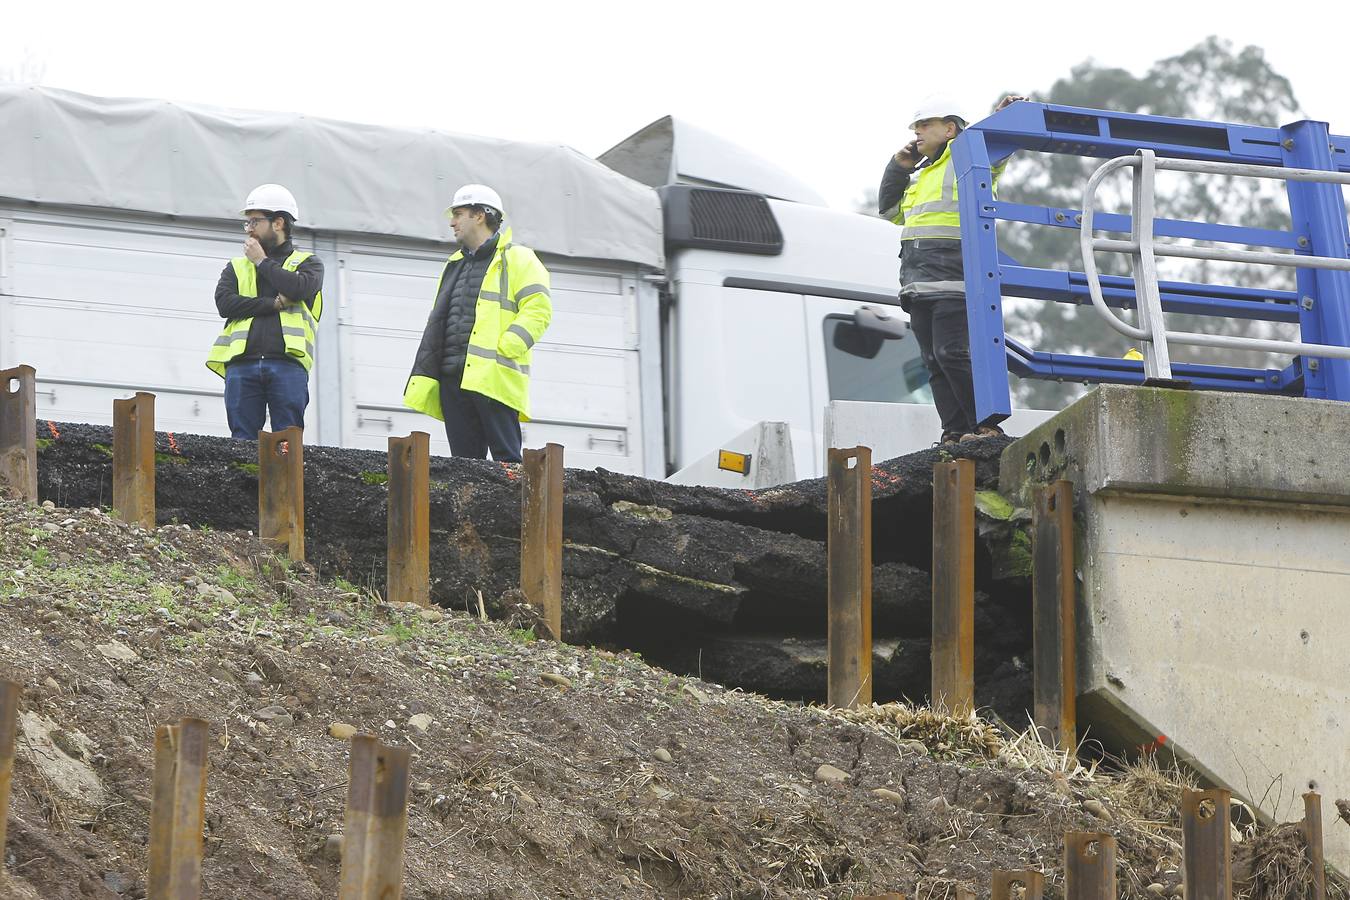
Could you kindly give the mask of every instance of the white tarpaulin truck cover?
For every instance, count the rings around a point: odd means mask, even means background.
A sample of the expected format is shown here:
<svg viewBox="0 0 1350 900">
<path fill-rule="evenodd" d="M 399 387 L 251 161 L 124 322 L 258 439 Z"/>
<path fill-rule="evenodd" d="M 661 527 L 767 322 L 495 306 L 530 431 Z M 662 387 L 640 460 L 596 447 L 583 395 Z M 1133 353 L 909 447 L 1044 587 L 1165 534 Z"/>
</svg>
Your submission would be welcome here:
<svg viewBox="0 0 1350 900">
<path fill-rule="evenodd" d="M 444 209 L 460 184 L 483 182 L 500 191 L 516 241 L 550 254 L 663 266 L 661 207 L 656 192 L 567 147 L 554 144 L 516 142 L 435 130 L 365 125 L 288 113 L 243 111 L 144 99 L 101 98 L 42 86 L 0 85 L 0 197 L 50 204 L 129 210 L 203 219 L 237 219 L 243 197 L 258 184 L 272 181 L 287 186 L 298 198 L 301 228 L 453 241 Z"/>
</svg>

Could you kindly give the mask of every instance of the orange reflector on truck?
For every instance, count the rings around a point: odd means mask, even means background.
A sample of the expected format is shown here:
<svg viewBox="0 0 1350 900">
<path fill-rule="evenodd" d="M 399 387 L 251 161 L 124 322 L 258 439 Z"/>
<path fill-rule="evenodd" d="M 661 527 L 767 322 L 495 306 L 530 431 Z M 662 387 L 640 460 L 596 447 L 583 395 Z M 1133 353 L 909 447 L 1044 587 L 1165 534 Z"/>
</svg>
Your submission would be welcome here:
<svg viewBox="0 0 1350 900">
<path fill-rule="evenodd" d="M 748 475 L 752 456 L 751 454 L 744 454 L 726 450 L 719 450 L 718 465 L 719 469 L 738 473 L 744 475 Z"/>
</svg>

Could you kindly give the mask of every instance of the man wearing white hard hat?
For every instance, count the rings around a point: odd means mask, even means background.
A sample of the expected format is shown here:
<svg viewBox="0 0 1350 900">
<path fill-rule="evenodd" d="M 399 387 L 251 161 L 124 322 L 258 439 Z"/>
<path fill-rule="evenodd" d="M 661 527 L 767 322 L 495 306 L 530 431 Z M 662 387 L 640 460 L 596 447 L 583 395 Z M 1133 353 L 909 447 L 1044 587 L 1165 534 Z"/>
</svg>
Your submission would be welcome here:
<svg viewBox="0 0 1350 900">
<path fill-rule="evenodd" d="M 963 108 L 948 96 L 936 95 L 928 97 L 913 114 L 909 126 L 915 138 L 890 159 L 883 175 L 878 197 L 880 214 L 901 226 L 900 305 L 911 315 L 911 325 L 930 376 L 930 386 L 942 424 L 941 444 L 957 443 L 1003 433 L 997 426 L 979 426 L 976 419 L 965 296 L 956 174 L 951 158 L 951 143 L 968 124 Z M 994 187 L 1007 162 L 1003 160 L 993 166 Z M 999 103 L 997 111 L 1024 97 L 1009 95 Z"/>
<path fill-rule="evenodd" d="M 438 283 L 433 304 L 404 394 L 404 405 L 444 421 L 452 455 L 515 462 L 521 462 L 521 421 L 528 419 L 532 348 L 542 337 L 551 320 L 550 275 L 532 250 L 512 242 L 512 230 L 502 225 L 505 209 L 498 192 L 483 184 L 469 184 L 459 188 L 446 212 L 459 249 L 449 257 Z"/>
<path fill-rule="evenodd" d="M 316 255 L 293 248 L 292 231 L 300 212 L 292 192 L 277 184 L 263 184 L 249 193 L 241 213 L 246 238 L 242 256 L 230 260 L 220 276 L 215 295 L 217 310 L 226 322 L 210 351 L 206 366 L 225 379 L 225 401 L 228 424 L 235 439 L 256 440 L 270 415 L 272 432 L 303 424 L 309 398 L 308 377 L 313 364 L 317 324 L 322 312 L 323 265 Z"/>
</svg>

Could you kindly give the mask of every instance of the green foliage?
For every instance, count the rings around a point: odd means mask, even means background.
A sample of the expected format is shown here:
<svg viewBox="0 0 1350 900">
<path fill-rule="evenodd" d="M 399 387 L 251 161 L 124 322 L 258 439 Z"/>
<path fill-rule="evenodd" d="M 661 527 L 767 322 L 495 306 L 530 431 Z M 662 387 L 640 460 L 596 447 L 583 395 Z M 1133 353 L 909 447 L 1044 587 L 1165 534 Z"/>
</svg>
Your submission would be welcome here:
<svg viewBox="0 0 1350 900">
<path fill-rule="evenodd" d="M 251 475 L 257 476 L 259 472 L 259 465 L 255 463 L 233 461 L 229 464 L 238 470 Z"/>
<path fill-rule="evenodd" d="M 48 438 L 36 438 L 36 449 L 40 452 L 46 450 L 54 443 L 54 439 Z"/>
<path fill-rule="evenodd" d="M 373 471 L 364 471 L 360 473 L 361 480 L 368 485 L 386 485 L 389 479 L 387 472 Z"/>
<path fill-rule="evenodd" d="M 516 643 L 525 644 L 535 641 L 537 638 L 533 626 L 526 628 L 515 628 L 510 631 L 510 639 Z"/>
<path fill-rule="evenodd" d="M 1235 49 L 1229 42 L 1211 36 L 1185 53 L 1157 61 L 1143 75 L 1086 61 L 1032 99 L 1056 104 L 1206 120 L 1277 126 L 1297 118 L 1299 108 L 1290 82 L 1272 69 L 1258 46 Z M 1157 183 L 1157 217 L 1287 230 L 1290 223 L 1284 189 L 1275 181 L 1159 172 Z M 1006 303 L 1006 327 L 1012 336 L 1042 350 L 1121 357 L 1131 344 L 1102 321 L 1094 309 L 1051 302 L 1009 299 Z M 999 186 L 1000 199 L 1077 210 L 1082 204 L 1082 188 L 1101 160 L 1067 155 L 1022 153 L 1015 156 Z M 1000 249 L 1027 265 L 1082 271 L 1077 229 L 1001 223 L 999 235 Z M 1291 271 L 1248 265 L 1159 258 L 1162 279 L 1292 289 Z M 1236 335 L 1293 337 L 1288 326 L 1169 314 L 1169 329 Z M 1079 387 L 1032 380 L 1013 381 L 1021 405 L 1056 409 L 1081 392 Z M 1268 364 L 1265 355 L 1174 346 L 1173 361 L 1254 365 Z M 1098 195 L 1098 208 L 1113 212 L 1129 212 L 1129 175 L 1109 177 Z M 1127 256 L 1102 252 L 1096 259 L 1103 274 L 1129 275 Z"/>
<path fill-rule="evenodd" d="M 416 636 L 416 632 L 406 624 L 399 622 L 394 622 L 386 629 L 385 634 L 396 639 L 401 643 L 408 641 Z"/>
<path fill-rule="evenodd" d="M 188 460 L 184 457 L 179 455 L 155 452 L 155 460 L 157 464 L 181 465 L 185 465 Z"/>
<path fill-rule="evenodd" d="M 90 446 L 95 450 L 109 457 L 113 457 L 113 450 L 110 445 L 99 443 L 94 443 Z"/>
<path fill-rule="evenodd" d="M 230 566 L 222 564 L 217 567 L 216 574 L 216 580 L 220 586 L 233 591 L 254 589 L 257 581 L 249 575 L 241 572 Z"/>
</svg>

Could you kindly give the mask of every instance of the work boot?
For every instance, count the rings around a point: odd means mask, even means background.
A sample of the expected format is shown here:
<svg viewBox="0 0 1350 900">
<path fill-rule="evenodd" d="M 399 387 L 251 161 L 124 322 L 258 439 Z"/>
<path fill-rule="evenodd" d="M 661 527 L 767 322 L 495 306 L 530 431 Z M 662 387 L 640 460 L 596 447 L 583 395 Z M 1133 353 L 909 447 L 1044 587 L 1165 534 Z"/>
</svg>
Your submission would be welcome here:
<svg viewBox="0 0 1350 900">
<path fill-rule="evenodd" d="M 965 443 L 989 437 L 1003 436 L 1004 432 L 1001 428 L 995 425 L 983 425 L 977 427 L 973 432 L 962 435 L 959 439 L 959 443 Z"/>
<path fill-rule="evenodd" d="M 950 446 L 955 445 L 962 441 L 964 437 L 962 433 L 958 431 L 943 431 L 938 446 Z"/>
</svg>

